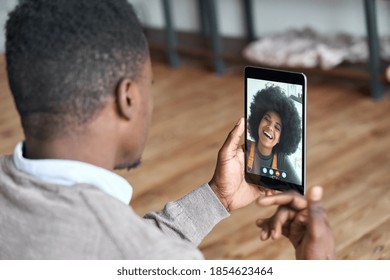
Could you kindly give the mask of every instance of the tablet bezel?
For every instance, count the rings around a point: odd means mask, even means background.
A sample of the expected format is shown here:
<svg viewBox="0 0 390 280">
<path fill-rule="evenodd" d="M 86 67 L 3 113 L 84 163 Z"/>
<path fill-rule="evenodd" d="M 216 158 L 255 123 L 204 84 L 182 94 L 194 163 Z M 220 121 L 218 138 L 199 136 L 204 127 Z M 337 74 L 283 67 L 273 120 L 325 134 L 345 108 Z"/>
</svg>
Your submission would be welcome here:
<svg viewBox="0 0 390 280">
<path fill-rule="evenodd" d="M 303 195 L 306 191 L 306 133 L 307 125 L 306 127 L 307 95 L 307 79 L 304 73 L 288 71 L 285 70 L 268 68 L 251 66 L 246 66 L 244 70 L 244 75 L 245 115 L 245 180 L 249 183 L 279 191 L 285 191 L 291 189 L 296 190 Z M 248 146 L 247 148 L 248 141 L 247 137 L 248 121 L 248 102 L 252 102 L 248 98 L 247 90 L 248 86 L 248 78 L 276 82 L 301 85 L 302 87 L 302 154 L 302 187 L 296 184 L 283 181 L 251 173 L 247 171 L 247 156 Z"/>
</svg>

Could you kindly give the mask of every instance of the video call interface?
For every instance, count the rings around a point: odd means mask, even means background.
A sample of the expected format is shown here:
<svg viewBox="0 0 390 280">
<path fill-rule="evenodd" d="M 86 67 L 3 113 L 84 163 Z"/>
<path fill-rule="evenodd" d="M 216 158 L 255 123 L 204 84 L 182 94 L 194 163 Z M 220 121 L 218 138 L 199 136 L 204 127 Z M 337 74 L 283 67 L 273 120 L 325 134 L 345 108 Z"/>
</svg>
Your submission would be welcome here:
<svg viewBox="0 0 390 280">
<path fill-rule="evenodd" d="M 250 121 L 251 109 L 255 102 L 255 97 L 260 91 L 265 92 L 269 89 L 276 89 L 284 94 L 280 94 L 274 103 L 287 101 L 291 109 L 292 103 L 296 110 L 282 113 L 275 112 L 281 107 L 276 104 L 269 106 L 262 104 L 259 107 L 263 108 L 263 115 L 256 116 L 258 119 L 257 123 L 251 120 L 252 128 L 259 123 L 257 134 L 255 136 L 248 122 L 246 131 L 247 141 L 247 172 L 257 175 L 295 184 L 301 186 L 302 184 L 302 161 L 303 157 L 302 142 L 303 86 L 301 85 L 247 78 L 247 106 L 246 110 L 247 114 L 246 119 Z M 270 98 L 260 98 L 256 98 L 257 102 L 264 102 Z M 282 145 L 288 148 L 282 149 L 277 149 Z M 294 119 L 296 123 L 290 123 Z M 298 131 L 300 135 L 298 139 L 297 135 Z M 295 114 L 298 113 L 298 118 Z"/>
</svg>

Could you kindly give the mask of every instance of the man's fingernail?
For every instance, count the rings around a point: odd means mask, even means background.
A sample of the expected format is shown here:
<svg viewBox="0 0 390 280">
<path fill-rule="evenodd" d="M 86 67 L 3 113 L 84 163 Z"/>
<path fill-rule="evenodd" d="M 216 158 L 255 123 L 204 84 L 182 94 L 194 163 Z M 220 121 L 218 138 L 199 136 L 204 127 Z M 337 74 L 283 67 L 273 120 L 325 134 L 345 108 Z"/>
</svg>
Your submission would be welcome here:
<svg viewBox="0 0 390 280">
<path fill-rule="evenodd" d="M 321 187 L 317 186 L 316 186 L 312 188 L 310 195 L 311 200 L 316 201 L 318 201 L 322 199 L 322 197 L 323 191 Z"/>
</svg>

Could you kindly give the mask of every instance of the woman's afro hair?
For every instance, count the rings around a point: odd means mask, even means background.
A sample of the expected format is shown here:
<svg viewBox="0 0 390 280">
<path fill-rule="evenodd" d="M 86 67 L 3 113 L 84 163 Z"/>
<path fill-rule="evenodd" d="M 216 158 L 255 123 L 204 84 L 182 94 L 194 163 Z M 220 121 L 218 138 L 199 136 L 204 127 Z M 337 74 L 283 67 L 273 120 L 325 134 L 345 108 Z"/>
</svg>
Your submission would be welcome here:
<svg viewBox="0 0 390 280">
<path fill-rule="evenodd" d="M 273 151 L 279 153 L 291 154 L 295 152 L 301 140 L 302 135 L 301 120 L 293 101 L 289 99 L 281 88 L 277 86 L 270 86 L 261 90 L 256 93 L 250 106 L 250 116 L 248 120 L 250 135 L 254 138 L 257 144 L 259 139 L 258 132 L 258 128 L 261 120 L 267 112 L 276 112 L 280 116 L 282 123 L 282 130 L 279 143 L 274 147 Z"/>
</svg>

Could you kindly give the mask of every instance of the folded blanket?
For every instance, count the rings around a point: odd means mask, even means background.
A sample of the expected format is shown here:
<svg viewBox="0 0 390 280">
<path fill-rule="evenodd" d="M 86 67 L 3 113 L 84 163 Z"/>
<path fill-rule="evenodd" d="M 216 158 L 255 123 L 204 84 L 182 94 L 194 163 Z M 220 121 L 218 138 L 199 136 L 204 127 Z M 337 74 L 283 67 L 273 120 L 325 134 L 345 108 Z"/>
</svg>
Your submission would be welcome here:
<svg viewBox="0 0 390 280">
<path fill-rule="evenodd" d="M 363 63 L 368 61 L 368 50 L 366 37 L 362 36 L 354 36 L 344 33 L 330 34 L 322 34 L 310 28 L 306 28 L 301 30 L 288 30 L 284 32 L 264 37 L 249 44 L 243 51 L 243 56 L 248 60 L 257 63 L 273 66 L 302 67 L 308 68 L 313 67 L 320 67 L 323 69 L 329 69 L 337 66 L 344 62 L 355 63 Z M 390 37 L 384 37 L 380 38 L 381 56 L 385 61 L 390 61 Z"/>
</svg>

